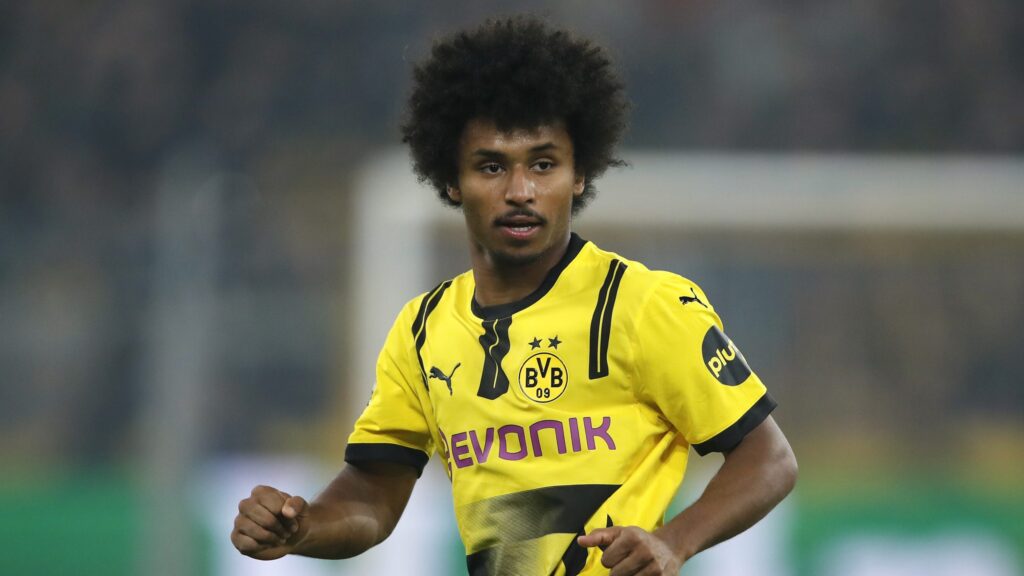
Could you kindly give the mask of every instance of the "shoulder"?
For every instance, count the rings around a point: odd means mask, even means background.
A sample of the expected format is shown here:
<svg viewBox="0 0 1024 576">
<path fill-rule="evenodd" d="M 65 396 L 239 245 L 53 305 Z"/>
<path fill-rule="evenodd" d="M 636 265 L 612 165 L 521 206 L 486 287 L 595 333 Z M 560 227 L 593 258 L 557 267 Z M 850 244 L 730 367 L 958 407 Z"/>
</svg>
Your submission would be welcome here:
<svg viewBox="0 0 1024 576">
<path fill-rule="evenodd" d="M 590 257 L 596 268 L 606 270 L 606 275 L 612 275 L 616 267 L 621 268 L 621 285 L 618 290 L 627 307 L 635 307 L 635 311 L 645 308 L 654 301 L 670 301 L 676 306 L 693 304 L 698 308 L 702 307 L 709 312 L 713 309 L 706 295 L 696 282 L 675 272 L 651 269 L 641 262 L 624 257 L 616 253 L 604 250 L 590 243 Z"/>
<path fill-rule="evenodd" d="M 441 302 L 455 293 L 466 292 L 472 293 L 474 287 L 472 273 L 467 271 L 455 277 L 442 281 L 427 291 L 422 293 L 407 301 L 400 311 L 397 323 L 405 322 L 413 327 L 413 332 L 417 331 L 416 326 L 424 321 Z"/>
</svg>

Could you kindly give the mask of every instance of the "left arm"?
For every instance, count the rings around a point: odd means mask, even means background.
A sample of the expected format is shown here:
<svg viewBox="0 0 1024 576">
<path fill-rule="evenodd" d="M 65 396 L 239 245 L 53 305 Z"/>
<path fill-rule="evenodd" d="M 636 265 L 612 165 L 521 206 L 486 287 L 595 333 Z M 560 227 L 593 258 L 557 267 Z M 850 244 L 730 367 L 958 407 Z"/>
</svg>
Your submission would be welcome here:
<svg viewBox="0 0 1024 576">
<path fill-rule="evenodd" d="M 725 454 L 725 462 L 712 479 L 699 499 L 653 534 L 637 527 L 613 527 L 598 529 L 578 539 L 580 546 L 601 546 L 604 550 L 601 564 L 612 569 L 611 576 L 623 576 L 637 574 L 677 575 L 683 564 L 694 555 L 747 529 L 761 519 L 793 489 L 797 476 L 797 463 L 789 443 L 771 415 L 742 439 L 735 448 Z"/>
</svg>

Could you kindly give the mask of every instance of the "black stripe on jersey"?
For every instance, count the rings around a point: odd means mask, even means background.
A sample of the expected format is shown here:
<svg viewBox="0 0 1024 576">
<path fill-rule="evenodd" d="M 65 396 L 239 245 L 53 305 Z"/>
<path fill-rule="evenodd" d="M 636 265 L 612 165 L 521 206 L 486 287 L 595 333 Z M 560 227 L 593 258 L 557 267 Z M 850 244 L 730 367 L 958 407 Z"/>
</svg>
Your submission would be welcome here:
<svg viewBox="0 0 1024 576">
<path fill-rule="evenodd" d="M 417 356 L 421 372 L 421 377 L 425 386 L 429 391 L 428 379 L 423 362 L 421 354 L 421 350 L 426 340 L 426 319 L 438 304 L 445 290 L 451 285 L 452 281 L 448 280 L 438 285 L 425 296 L 421 302 L 417 315 L 412 326 L 412 333 L 415 341 Z"/>
<path fill-rule="evenodd" d="M 775 400 L 766 392 L 749 410 L 734 423 L 714 437 L 704 442 L 692 445 L 696 452 L 702 456 L 712 452 L 726 452 L 736 447 L 745 436 L 764 421 L 777 406 Z"/>
<path fill-rule="evenodd" d="M 592 319 L 590 334 L 590 349 L 589 376 L 591 380 L 602 378 L 609 375 L 608 356 L 613 308 L 621 279 L 627 267 L 625 263 L 616 259 L 611 261 L 606 277 L 600 291 Z"/>
<path fill-rule="evenodd" d="M 585 535 L 585 527 L 584 525 L 572 540 L 562 557 L 561 563 L 565 570 L 564 576 L 578 576 L 585 566 L 587 558 L 589 554 L 589 549 L 583 547 L 578 544 L 577 538 Z M 607 516 L 606 528 L 614 525 L 610 516 Z M 557 572 L 557 568 L 551 572 L 552 576 Z"/>
<path fill-rule="evenodd" d="M 380 443 L 349 443 L 345 451 L 345 461 L 358 467 L 359 463 L 378 461 L 402 464 L 411 466 L 415 469 L 417 476 L 421 475 L 424 468 L 429 459 L 428 455 L 420 450 L 394 444 Z"/>
<path fill-rule="evenodd" d="M 573 261 L 587 242 L 575 233 L 571 233 L 569 242 L 566 252 L 555 266 L 548 272 L 538 288 L 522 299 L 514 302 L 488 307 L 481 307 L 474 298 L 471 302 L 471 310 L 479 318 L 483 320 L 492 320 L 510 316 L 532 305 L 549 292 L 566 267 Z"/>
<path fill-rule="evenodd" d="M 501 368 L 501 362 L 510 349 L 508 330 L 512 321 L 511 316 L 495 320 L 482 322 L 484 333 L 480 336 L 479 340 L 484 352 L 484 360 L 478 392 L 478 396 L 493 400 L 508 392 L 509 381 L 507 376 Z"/>
<path fill-rule="evenodd" d="M 539 544 L 536 539 L 548 534 L 579 534 L 587 521 L 619 487 L 618 485 L 591 484 L 553 486 L 498 496 L 467 505 L 459 515 L 467 525 L 478 521 L 480 526 L 465 526 L 467 535 L 486 531 L 482 543 L 485 548 L 467 556 L 468 572 L 472 576 L 507 574 L 536 574 L 537 553 Z"/>
</svg>

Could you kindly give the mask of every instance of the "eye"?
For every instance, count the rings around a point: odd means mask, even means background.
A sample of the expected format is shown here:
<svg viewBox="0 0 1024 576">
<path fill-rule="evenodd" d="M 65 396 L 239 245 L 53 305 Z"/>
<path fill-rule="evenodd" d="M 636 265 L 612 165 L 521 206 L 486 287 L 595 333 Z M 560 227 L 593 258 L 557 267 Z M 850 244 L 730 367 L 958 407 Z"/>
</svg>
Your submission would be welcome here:
<svg viewBox="0 0 1024 576">
<path fill-rule="evenodd" d="M 556 165 L 552 161 L 548 160 L 540 160 L 534 163 L 534 168 L 540 171 L 546 171 L 551 169 Z"/>
<path fill-rule="evenodd" d="M 494 175 L 499 174 L 502 170 L 501 165 L 496 163 L 487 163 L 480 166 L 479 170 L 485 174 L 490 175 Z"/>
</svg>

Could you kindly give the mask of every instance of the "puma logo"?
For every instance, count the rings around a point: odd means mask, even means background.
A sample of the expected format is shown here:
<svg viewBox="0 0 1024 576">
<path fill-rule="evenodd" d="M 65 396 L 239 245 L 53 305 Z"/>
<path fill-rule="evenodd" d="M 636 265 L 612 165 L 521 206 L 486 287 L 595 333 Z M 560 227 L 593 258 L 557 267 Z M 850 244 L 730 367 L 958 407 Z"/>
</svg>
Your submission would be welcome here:
<svg viewBox="0 0 1024 576">
<path fill-rule="evenodd" d="M 692 297 L 688 296 L 680 296 L 679 300 L 681 304 L 685 305 L 692 302 L 695 302 L 707 308 L 707 305 L 700 300 L 693 288 L 691 288 Z"/>
<path fill-rule="evenodd" d="M 452 370 L 450 374 L 446 375 L 439 369 L 435 367 L 431 367 L 429 377 L 429 379 L 438 379 L 445 382 L 451 396 L 453 392 L 451 379 L 457 369 L 462 364 L 458 362 Z"/>
</svg>

